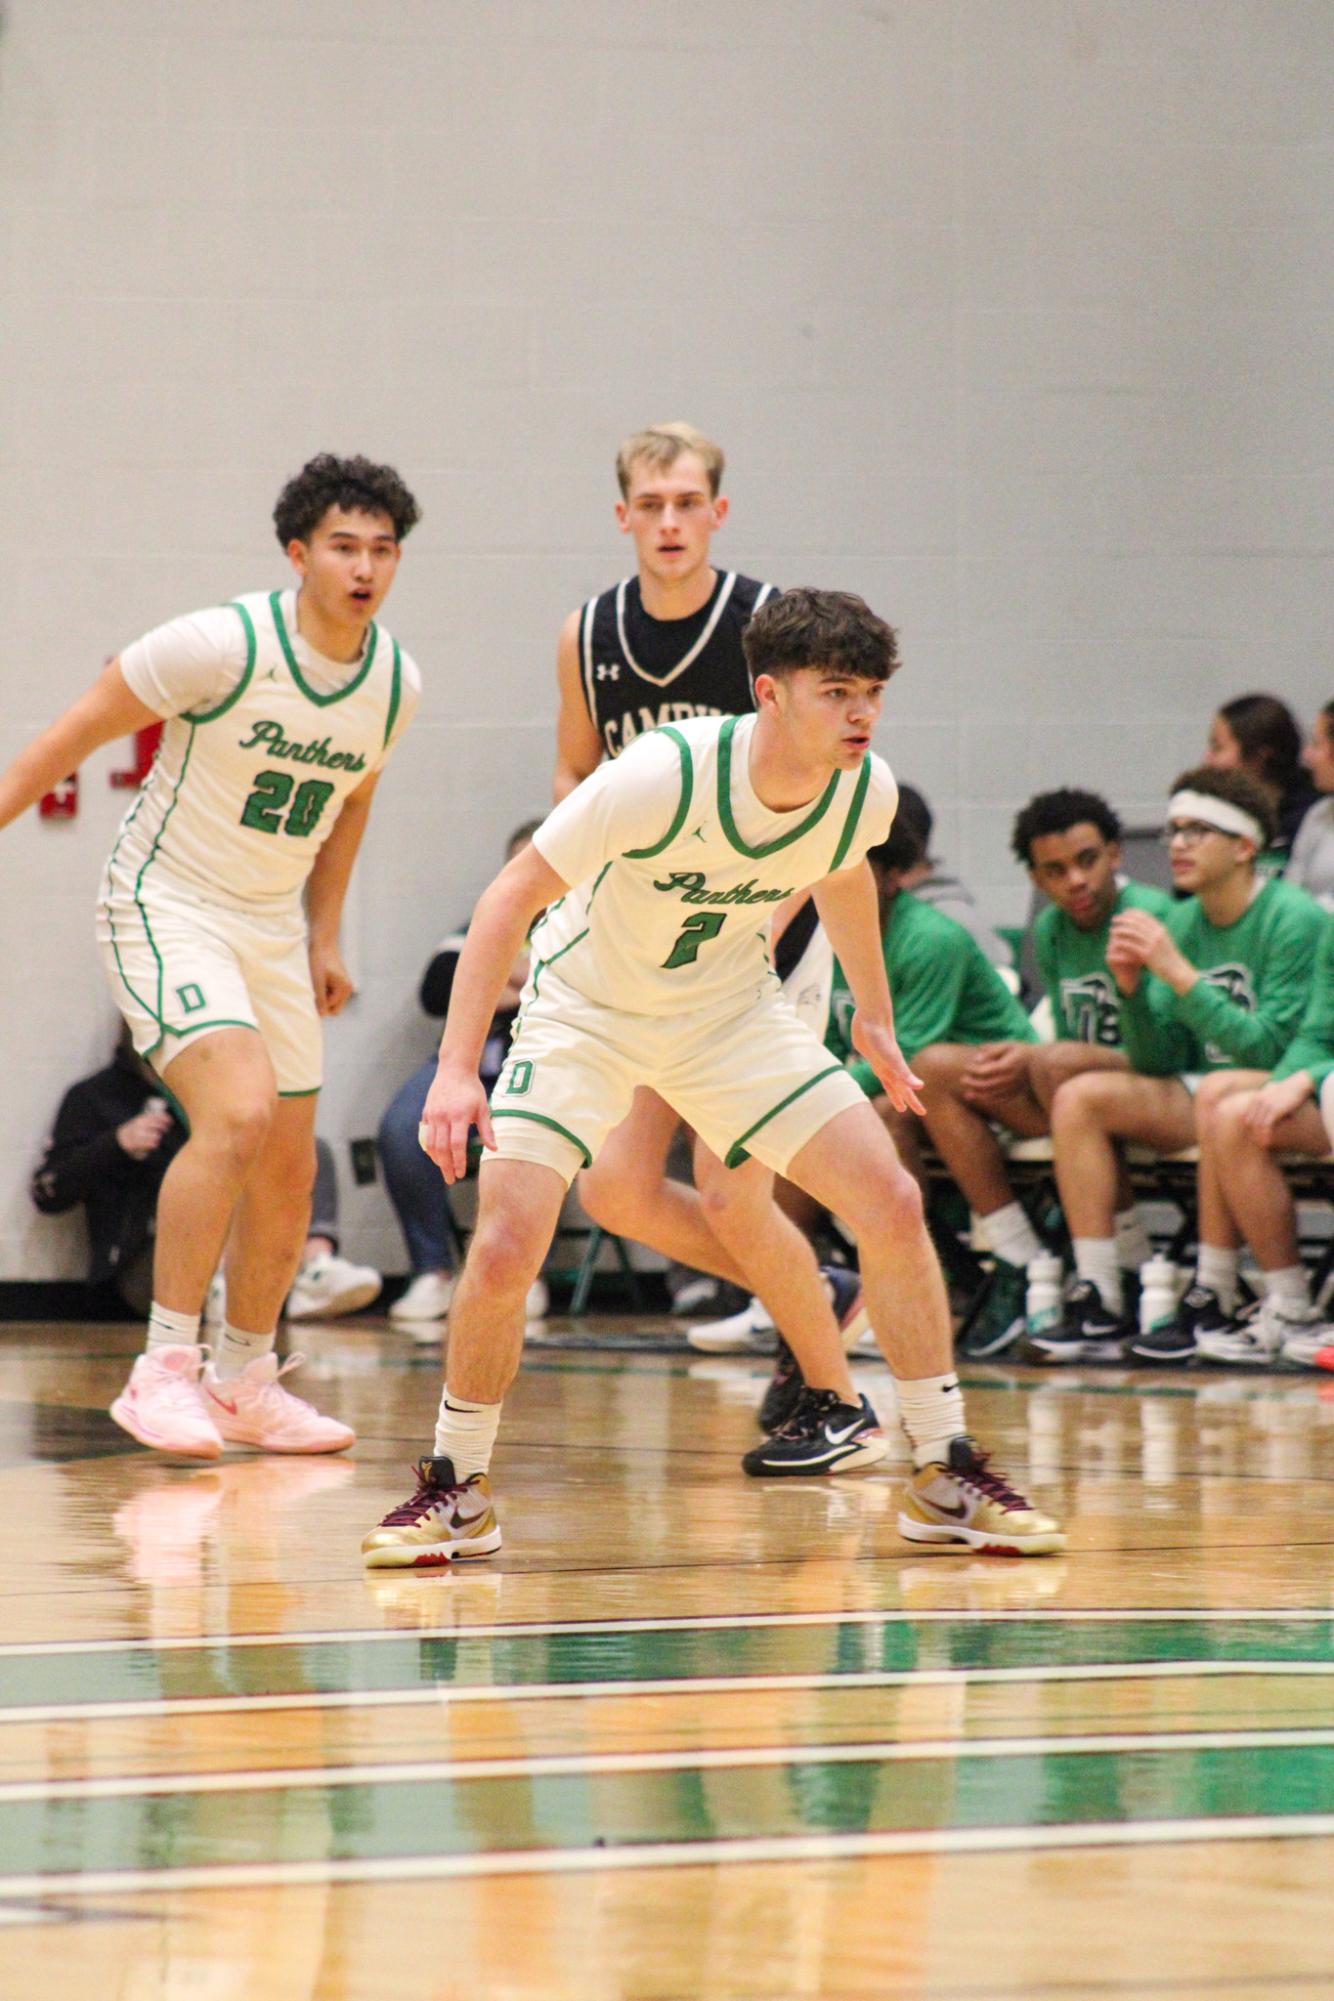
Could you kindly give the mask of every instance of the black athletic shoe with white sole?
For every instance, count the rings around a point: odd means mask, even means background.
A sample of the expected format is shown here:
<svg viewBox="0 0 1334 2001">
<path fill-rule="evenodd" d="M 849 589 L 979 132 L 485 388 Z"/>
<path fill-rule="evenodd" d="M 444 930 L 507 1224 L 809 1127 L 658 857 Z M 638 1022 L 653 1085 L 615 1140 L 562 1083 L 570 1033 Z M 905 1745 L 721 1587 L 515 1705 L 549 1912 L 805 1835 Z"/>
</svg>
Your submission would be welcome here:
<svg viewBox="0 0 1334 2001">
<path fill-rule="evenodd" d="M 1165 1364 L 1189 1362 L 1198 1352 L 1200 1332 L 1222 1332 L 1231 1326 L 1231 1318 L 1223 1309 L 1216 1291 L 1195 1281 L 1181 1298 L 1174 1316 L 1162 1325 L 1136 1336 L 1130 1343 L 1129 1354 L 1137 1360 Z"/>
<path fill-rule="evenodd" d="M 885 1459 L 889 1450 L 871 1405 L 863 1395 L 859 1405 L 844 1404 L 834 1391 L 803 1388 L 796 1408 L 780 1431 L 743 1456 L 742 1468 L 751 1477 L 816 1476 L 865 1470 Z"/>
<path fill-rule="evenodd" d="M 1070 1290 L 1066 1297 L 1063 1319 L 1056 1327 L 1029 1337 L 1024 1351 L 1027 1359 L 1042 1364 L 1123 1363 L 1133 1330 L 1129 1321 L 1106 1307 L 1096 1283 L 1081 1279 Z"/>
<path fill-rule="evenodd" d="M 758 1413 L 759 1427 L 769 1435 L 778 1431 L 792 1415 L 806 1386 L 800 1366 L 790 1346 L 780 1335 L 776 1339 L 775 1368 Z M 820 1271 L 846 1353 L 854 1348 L 869 1324 L 859 1275 L 840 1266 L 822 1265 Z"/>
</svg>

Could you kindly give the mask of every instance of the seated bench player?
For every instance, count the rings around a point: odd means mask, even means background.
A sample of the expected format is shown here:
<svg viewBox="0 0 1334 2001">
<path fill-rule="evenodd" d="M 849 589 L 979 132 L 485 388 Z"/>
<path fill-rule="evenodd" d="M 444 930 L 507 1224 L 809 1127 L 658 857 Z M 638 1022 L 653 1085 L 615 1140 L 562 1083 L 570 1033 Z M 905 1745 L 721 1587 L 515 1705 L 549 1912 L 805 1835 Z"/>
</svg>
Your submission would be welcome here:
<svg viewBox="0 0 1334 2001">
<path fill-rule="evenodd" d="M 649 1082 L 728 1166 L 754 1213 L 756 1263 L 764 1270 L 772 1229 L 771 1172 L 782 1171 L 857 1230 L 869 1310 L 891 1364 L 915 1465 L 897 1520 L 907 1539 L 1032 1555 L 1064 1547 L 1063 1533 L 994 1472 L 965 1429 L 943 1282 L 923 1223 L 920 1191 L 857 1085 L 778 995 L 765 948 L 773 905 L 810 886 L 857 1003 L 850 1036 L 901 1110 L 916 1107 L 916 1082 L 897 1046 L 865 851 L 888 834 L 896 799 L 892 774 L 868 747 L 897 651 L 895 635 L 858 597 L 801 588 L 773 599 L 749 622 L 744 643 L 757 703 L 754 716 L 692 719 L 647 734 L 571 792 L 482 896 L 459 963 L 436 1079 L 425 1106 L 422 1143 L 450 1182 L 466 1171 L 469 1129 L 482 1135 L 478 1222 L 452 1309 L 448 1367 L 432 1449 L 418 1464 L 418 1489 L 363 1540 L 368 1565 L 422 1568 L 500 1548 L 487 1473 L 506 1392 L 520 1364 L 524 1293 L 539 1269 L 569 1182 L 625 1114 L 637 1084 Z M 802 1335 L 806 1390 L 788 1426 L 742 1461 L 751 1474 L 815 1474 L 873 1466 L 887 1451 L 872 1409 L 852 1388 L 836 1330 Z M 475 1069 L 498 992 L 529 925 L 546 908 L 509 1063 L 490 1107 Z"/>
</svg>

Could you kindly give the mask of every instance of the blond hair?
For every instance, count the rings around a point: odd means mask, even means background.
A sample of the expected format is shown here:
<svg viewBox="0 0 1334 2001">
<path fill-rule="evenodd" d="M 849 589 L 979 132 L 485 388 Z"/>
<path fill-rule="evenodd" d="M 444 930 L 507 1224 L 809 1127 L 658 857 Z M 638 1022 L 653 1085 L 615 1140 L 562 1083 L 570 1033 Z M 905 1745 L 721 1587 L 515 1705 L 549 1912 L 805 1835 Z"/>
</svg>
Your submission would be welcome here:
<svg viewBox="0 0 1334 2001">
<path fill-rule="evenodd" d="M 622 497 L 628 498 L 632 469 L 641 459 L 660 471 L 670 467 L 683 452 L 693 452 L 702 460 L 709 482 L 711 497 L 716 499 L 720 491 L 725 465 L 724 453 L 719 446 L 690 424 L 678 420 L 651 425 L 626 439 L 617 453 L 616 470 Z"/>
</svg>

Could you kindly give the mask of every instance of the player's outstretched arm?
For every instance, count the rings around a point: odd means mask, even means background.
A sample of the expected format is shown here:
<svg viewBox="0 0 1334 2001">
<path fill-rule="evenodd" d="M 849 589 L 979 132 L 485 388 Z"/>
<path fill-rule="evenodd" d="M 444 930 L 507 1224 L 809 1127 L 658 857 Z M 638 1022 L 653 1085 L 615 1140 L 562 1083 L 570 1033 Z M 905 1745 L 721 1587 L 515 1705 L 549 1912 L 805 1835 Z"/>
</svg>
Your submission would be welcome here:
<svg viewBox="0 0 1334 2001">
<path fill-rule="evenodd" d="M 579 641 L 580 612 L 570 614 L 562 627 L 558 642 L 557 669 L 559 700 L 557 720 L 557 749 L 553 788 L 553 800 L 558 803 L 597 767 L 603 756 L 602 739 L 589 714 L 582 678 Z"/>
<path fill-rule="evenodd" d="M 854 1047 L 870 1063 L 896 1110 L 924 1112 L 918 1093 L 921 1081 L 913 1074 L 898 1047 L 880 934 L 878 897 L 869 864 L 864 862 L 825 878 L 813 892 L 821 920 L 857 1005 L 849 1033 Z"/>
<path fill-rule="evenodd" d="M 317 1008 L 321 1015 L 337 1014 L 353 994 L 353 984 L 342 958 L 339 943 L 341 917 L 351 873 L 364 834 L 379 773 L 374 772 L 345 799 L 335 821 L 312 866 L 306 889 L 308 945 L 312 982 Z"/>
<path fill-rule="evenodd" d="M 485 1090 L 477 1073 L 482 1051 L 506 980 L 535 917 L 569 888 L 532 845 L 506 865 L 483 894 L 474 911 L 455 972 L 437 1072 L 426 1100 L 420 1130 L 421 1143 L 450 1184 L 466 1175 L 468 1132 L 475 1125 L 486 1148 L 496 1149 Z"/>
<path fill-rule="evenodd" d="M 69 707 L 60 718 L 22 750 L 0 777 L 0 827 L 9 824 L 73 771 L 100 745 L 160 722 L 162 718 L 129 690 L 117 658 L 109 662 L 90 689 Z"/>
</svg>

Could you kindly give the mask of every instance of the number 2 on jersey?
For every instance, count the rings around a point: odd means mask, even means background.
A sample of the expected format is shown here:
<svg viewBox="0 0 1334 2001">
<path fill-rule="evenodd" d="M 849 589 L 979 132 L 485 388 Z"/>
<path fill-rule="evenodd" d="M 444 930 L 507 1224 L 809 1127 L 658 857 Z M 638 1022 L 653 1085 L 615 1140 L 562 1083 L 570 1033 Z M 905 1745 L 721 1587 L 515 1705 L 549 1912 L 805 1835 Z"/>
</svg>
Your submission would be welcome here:
<svg viewBox="0 0 1334 2001">
<path fill-rule="evenodd" d="M 281 813 L 291 799 L 291 807 L 280 830 L 297 838 L 305 838 L 313 831 L 335 789 L 331 782 L 306 779 L 296 790 L 292 798 L 295 781 L 290 773 L 267 769 L 256 774 L 253 788 L 245 803 L 239 824 L 268 833 L 279 833 Z"/>
<path fill-rule="evenodd" d="M 718 935 L 728 913 L 711 911 L 695 913 L 687 919 L 669 955 L 663 963 L 663 969 L 671 969 L 695 963 L 701 946 Z"/>
</svg>

